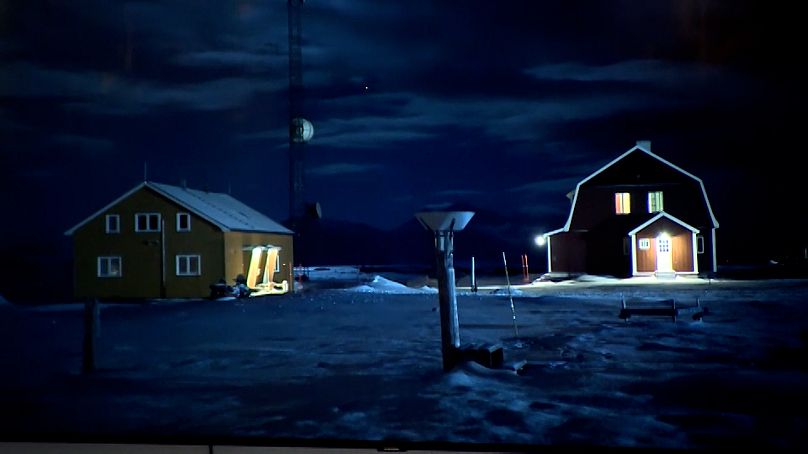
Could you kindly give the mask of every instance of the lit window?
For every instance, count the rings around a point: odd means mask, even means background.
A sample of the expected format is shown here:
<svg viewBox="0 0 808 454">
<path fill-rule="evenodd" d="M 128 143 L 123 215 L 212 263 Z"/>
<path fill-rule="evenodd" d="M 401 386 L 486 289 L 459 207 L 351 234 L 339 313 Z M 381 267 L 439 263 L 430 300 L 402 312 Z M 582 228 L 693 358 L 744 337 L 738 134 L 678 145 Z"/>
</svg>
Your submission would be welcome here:
<svg viewBox="0 0 808 454">
<path fill-rule="evenodd" d="M 648 192 L 648 212 L 651 213 L 663 211 L 663 192 L 661 191 Z"/>
<path fill-rule="evenodd" d="M 97 258 L 97 277 L 122 277 L 121 256 L 101 256 Z"/>
<path fill-rule="evenodd" d="M 641 238 L 638 245 L 640 250 L 646 250 L 650 249 L 650 239 L 646 238 Z"/>
<path fill-rule="evenodd" d="M 201 275 L 201 257 L 198 255 L 176 255 L 176 276 L 197 276 Z"/>
<path fill-rule="evenodd" d="M 105 220 L 105 233 L 120 233 L 120 217 L 116 213 L 112 215 L 106 215 Z"/>
<path fill-rule="evenodd" d="M 274 272 L 276 273 L 280 272 L 280 257 L 278 254 L 276 257 L 275 264 L 275 268 Z"/>
<path fill-rule="evenodd" d="M 699 254 L 703 254 L 705 246 L 704 237 L 700 235 L 698 236 L 697 237 L 697 253 Z"/>
<path fill-rule="evenodd" d="M 161 217 L 160 213 L 136 213 L 135 216 L 135 232 L 160 232 Z"/>
<path fill-rule="evenodd" d="M 630 193 L 624 193 L 615 193 L 615 214 L 628 214 L 631 212 L 630 201 Z"/>
<path fill-rule="evenodd" d="M 664 238 L 658 238 L 657 240 L 658 244 L 658 248 L 657 248 L 659 253 L 669 253 L 670 251 L 670 239 Z"/>
<path fill-rule="evenodd" d="M 187 232 L 191 230 L 191 219 L 189 213 L 177 213 L 176 222 L 178 232 Z"/>
</svg>

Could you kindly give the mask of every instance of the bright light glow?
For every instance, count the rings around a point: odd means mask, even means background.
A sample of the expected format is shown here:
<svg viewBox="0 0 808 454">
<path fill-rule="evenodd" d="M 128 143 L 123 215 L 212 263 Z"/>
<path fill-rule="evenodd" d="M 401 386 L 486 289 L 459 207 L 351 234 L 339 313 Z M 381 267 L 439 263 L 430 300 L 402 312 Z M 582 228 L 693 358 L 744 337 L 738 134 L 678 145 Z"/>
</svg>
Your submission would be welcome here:
<svg viewBox="0 0 808 454">
<path fill-rule="evenodd" d="M 534 239 L 535 244 L 540 247 L 544 246 L 546 243 L 546 238 L 543 236 L 545 235 L 537 235 Z"/>
</svg>

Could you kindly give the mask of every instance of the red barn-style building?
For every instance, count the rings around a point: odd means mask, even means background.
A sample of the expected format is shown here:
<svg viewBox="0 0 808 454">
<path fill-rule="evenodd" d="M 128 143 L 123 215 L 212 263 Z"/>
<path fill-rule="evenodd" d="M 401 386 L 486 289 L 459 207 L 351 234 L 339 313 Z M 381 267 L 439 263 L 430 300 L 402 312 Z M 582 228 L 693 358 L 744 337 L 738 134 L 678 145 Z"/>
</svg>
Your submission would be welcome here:
<svg viewBox="0 0 808 454">
<path fill-rule="evenodd" d="M 716 230 L 719 225 L 714 215 L 702 180 L 668 161 L 651 152 L 651 142 L 639 140 L 635 146 L 579 182 L 571 195 L 572 203 L 567 222 L 562 228 L 546 233 L 549 277 L 565 277 L 583 274 L 608 275 L 619 277 L 642 276 L 674 277 L 680 275 L 708 275 L 717 272 L 716 243 Z"/>
</svg>

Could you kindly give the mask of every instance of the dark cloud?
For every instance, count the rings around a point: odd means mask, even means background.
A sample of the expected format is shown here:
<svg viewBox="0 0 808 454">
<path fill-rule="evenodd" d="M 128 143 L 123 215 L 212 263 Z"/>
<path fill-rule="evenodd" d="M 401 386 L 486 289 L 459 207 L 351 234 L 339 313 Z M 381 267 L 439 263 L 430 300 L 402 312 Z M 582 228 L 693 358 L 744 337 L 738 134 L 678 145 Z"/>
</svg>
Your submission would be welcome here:
<svg viewBox="0 0 808 454">
<path fill-rule="evenodd" d="M 353 174 L 372 172 L 377 172 L 383 167 L 375 164 L 339 163 L 333 163 L 308 169 L 308 175 L 329 176 L 343 176 Z"/>
<path fill-rule="evenodd" d="M 567 193 L 579 180 L 643 139 L 652 140 L 655 152 L 703 178 L 708 189 L 722 188 L 714 204 L 725 231 L 746 221 L 745 205 L 730 194 L 762 200 L 753 187 L 785 199 L 799 191 L 794 146 L 802 141 L 800 120 L 805 98 L 800 40 L 801 18 L 791 7 L 750 0 L 589 1 L 585 2 L 460 0 L 440 1 L 311 0 L 304 4 L 303 54 L 306 116 L 314 123 L 315 136 L 306 148 L 308 197 L 322 202 L 326 215 L 394 227 L 425 204 L 466 200 L 487 209 L 504 207 L 530 221 L 552 226 L 567 217 Z M 1 3 L 0 12 L 0 188 L 30 187 L 29 204 L 51 202 L 55 186 L 70 187 L 57 195 L 66 207 L 64 225 L 108 202 L 94 187 L 121 193 L 139 181 L 146 160 L 153 178 L 171 183 L 184 178 L 192 185 L 227 188 L 274 217 L 285 218 L 286 195 L 268 199 L 254 194 L 285 194 L 287 181 L 287 14 L 285 1 L 180 1 L 88 0 L 66 2 L 34 1 Z M 787 222 L 799 229 L 806 221 L 794 213 Z"/>
</svg>

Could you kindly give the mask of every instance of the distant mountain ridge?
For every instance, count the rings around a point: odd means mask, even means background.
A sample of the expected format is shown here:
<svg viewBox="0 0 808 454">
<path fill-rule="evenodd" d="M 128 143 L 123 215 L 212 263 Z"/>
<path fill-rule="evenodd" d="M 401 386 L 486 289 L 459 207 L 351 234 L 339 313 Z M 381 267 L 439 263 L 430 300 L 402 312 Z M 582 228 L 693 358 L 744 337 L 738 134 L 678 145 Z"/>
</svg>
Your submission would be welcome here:
<svg viewBox="0 0 808 454">
<path fill-rule="evenodd" d="M 295 228 L 295 254 L 298 265 L 328 265 L 345 264 L 368 265 L 405 265 L 432 266 L 434 258 L 433 236 L 414 217 L 393 229 L 385 230 L 359 223 L 328 218 L 306 221 Z M 465 229 L 455 234 L 455 268 L 469 268 L 473 255 L 479 268 L 502 268 L 502 252 L 506 253 L 510 267 L 517 268 L 521 266 L 521 254 L 528 254 L 530 260 L 535 262 L 536 272 L 545 266 L 545 250 L 532 243 L 537 223 L 523 220 L 516 220 L 493 211 L 464 208 L 476 213 Z"/>
</svg>

